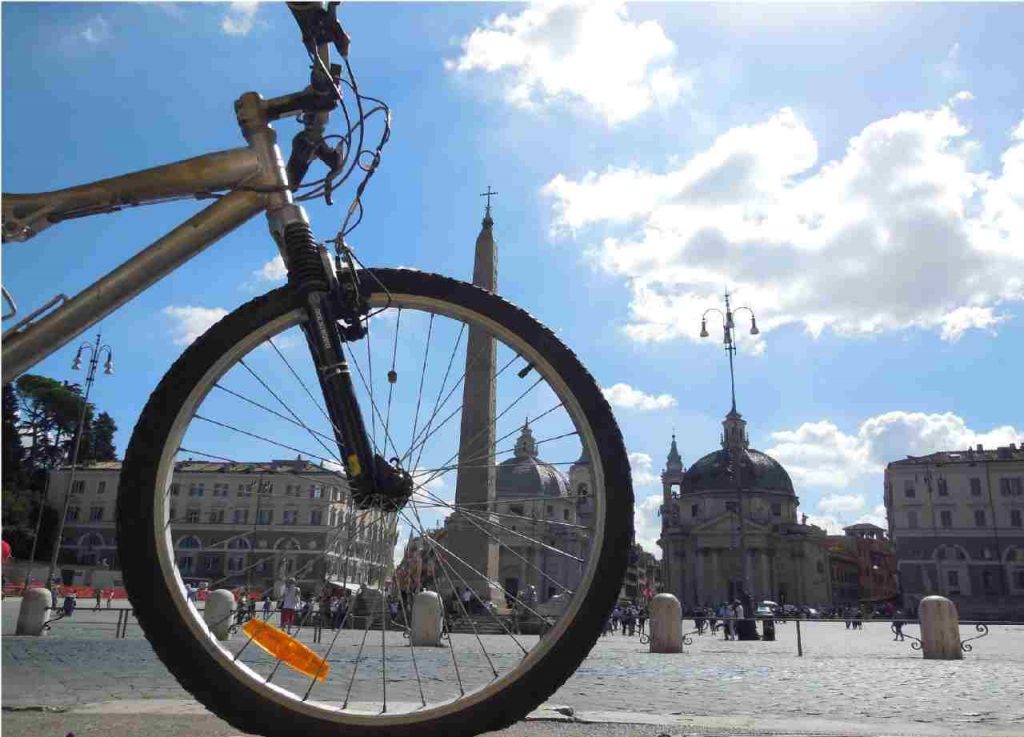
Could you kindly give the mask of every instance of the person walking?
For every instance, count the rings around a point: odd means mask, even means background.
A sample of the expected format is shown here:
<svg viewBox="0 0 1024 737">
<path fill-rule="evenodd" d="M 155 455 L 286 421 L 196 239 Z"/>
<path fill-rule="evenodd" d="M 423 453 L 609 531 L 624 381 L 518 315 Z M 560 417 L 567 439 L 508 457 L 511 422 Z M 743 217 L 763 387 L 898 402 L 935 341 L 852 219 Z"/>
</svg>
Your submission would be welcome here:
<svg viewBox="0 0 1024 737">
<path fill-rule="evenodd" d="M 51 610 L 57 610 L 58 606 L 58 591 L 56 586 L 52 581 L 49 586 L 49 590 L 51 597 Z"/>
<path fill-rule="evenodd" d="M 894 615 L 892 626 L 893 631 L 895 635 L 894 641 L 906 641 L 902 630 L 904 622 L 903 620 L 905 615 L 902 610 L 897 610 Z"/>
<path fill-rule="evenodd" d="M 732 626 L 730 608 L 724 602 L 719 606 L 717 614 L 722 623 L 722 625 L 724 640 L 732 640 L 733 629 Z"/>
<path fill-rule="evenodd" d="M 733 638 L 739 640 L 739 635 L 740 621 L 745 618 L 745 611 L 741 601 L 738 599 L 733 602 L 732 614 L 735 618 L 732 623 L 733 627 Z"/>
<path fill-rule="evenodd" d="M 638 615 L 639 631 L 641 635 L 645 634 L 645 627 L 648 617 L 648 611 L 645 605 L 640 608 Z"/>
<path fill-rule="evenodd" d="M 114 589 L 115 588 L 111 587 L 107 589 L 106 598 L 106 608 L 111 610 L 112 605 L 112 601 L 114 597 Z"/>
<path fill-rule="evenodd" d="M 271 599 L 269 591 L 264 593 L 262 600 L 262 609 L 264 621 L 268 620 L 270 616 L 271 608 Z"/>
<path fill-rule="evenodd" d="M 94 591 L 93 589 L 95 603 L 94 607 L 92 611 L 97 612 L 101 610 L 102 594 L 102 590 L 98 587 L 94 587 Z"/>
<path fill-rule="evenodd" d="M 301 592 L 294 579 L 288 579 L 282 595 L 281 604 L 281 627 L 286 630 L 294 623 L 296 610 L 300 606 L 301 600 Z"/>
<path fill-rule="evenodd" d="M 64 596 L 63 608 L 64 614 L 67 618 L 72 616 L 77 606 L 77 596 L 74 589 Z"/>
</svg>

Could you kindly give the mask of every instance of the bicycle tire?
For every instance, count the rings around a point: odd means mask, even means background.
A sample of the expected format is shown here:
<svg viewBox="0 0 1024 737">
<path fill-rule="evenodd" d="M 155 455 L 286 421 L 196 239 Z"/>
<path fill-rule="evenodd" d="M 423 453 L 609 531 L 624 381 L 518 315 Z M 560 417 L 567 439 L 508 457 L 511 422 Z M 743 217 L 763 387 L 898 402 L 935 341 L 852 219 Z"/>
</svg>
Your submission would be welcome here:
<svg viewBox="0 0 1024 737">
<path fill-rule="evenodd" d="M 618 595 L 633 534 L 633 495 L 628 460 L 618 425 L 598 385 L 576 357 L 549 329 L 520 309 L 496 295 L 466 283 L 438 275 L 403 269 L 374 269 L 372 277 L 364 272 L 360 280 L 392 295 L 413 295 L 491 321 L 536 350 L 571 390 L 593 435 L 607 487 L 601 542 L 594 565 L 600 573 L 581 597 L 571 619 L 533 664 L 497 691 L 459 706 L 381 720 L 347 719 L 317 712 L 292 700 L 271 698 L 226 663 L 210 640 L 198 636 L 195 624 L 186 619 L 181 583 L 167 569 L 166 535 L 160 536 L 156 502 L 161 484 L 168 485 L 166 468 L 178 449 L 171 439 L 194 392 L 234 347 L 265 327 L 301 310 L 296 296 L 285 286 L 254 299 L 230 313 L 197 339 L 172 366 L 150 397 L 134 429 L 122 466 L 117 505 L 117 533 L 125 584 L 140 625 L 159 657 L 184 688 L 211 711 L 240 730 L 268 735 L 300 734 L 317 737 L 330 735 L 420 737 L 426 734 L 467 735 L 503 728 L 520 719 L 553 694 L 569 678 L 597 641 Z"/>
</svg>

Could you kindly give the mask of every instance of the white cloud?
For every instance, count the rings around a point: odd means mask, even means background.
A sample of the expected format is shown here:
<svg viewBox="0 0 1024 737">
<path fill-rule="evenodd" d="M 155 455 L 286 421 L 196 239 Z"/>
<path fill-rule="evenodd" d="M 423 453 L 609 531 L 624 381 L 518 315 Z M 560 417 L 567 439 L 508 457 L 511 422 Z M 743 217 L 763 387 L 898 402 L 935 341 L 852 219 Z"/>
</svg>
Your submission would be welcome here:
<svg viewBox="0 0 1024 737">
<path fill-rule="evenodd" d="M 88 43 L 93 45 L 97 45 L 109 40 L 112 36 L 109 22 L 102 15 L 97 15 L 90 18 L 79 32 L 79 36 Z"/>
<path fill-rule="evenodd" d="M 846 525 L 830 515 L 807 515 L 807 522 L 808 524 L 817 526 L 825 530 L 829 535 L 843 535 L 843 527 Z"/>
<path fill-rule="evenodd" d="M 187 345 L 191 343 L 215 323 L 228 314 L 227 310 L 220 308 L 209 308 L 190 306 L 169 306 L 164 308 L 162 312 L 173 319 L 175 323 L 173 327 L 174 343 L 178 345 Z"/>
<path fill-rule="evenodd" d="M 273 281 L 278 282 L 287 278 L 287 270 L 285 265 L 281 256 L 277 255 L 271 260 L 267 262 L 259 269 L 252 273 L 261 281 Z"/>
<path fill-rule="evenodd" d="M 249 34 L 255 26 L 259 2 L 242 0 L 241 1 L 231 2 L 226 13 L 222 17 L 220 23 L 221 30 L 228 35 L 237 35 L 244 36 Z"/>
<path fill-rule="evenodd" d="M 661 555 L 661 549 L 657 544 L 661 531 L 661 518 L 657 515 L 663 500 L 661 495 L 652 495 L 637 500 L 634 511 L 635 537 L 636 542 L 642 546 L 644 550 L 653 554 L 660 559 Z"/>
<path fill-rule="evenodd" d="M 631 21 L 626 4 L 619 2 L 589 3 L 542 3 L 530 5 L 515 15 L 503 13 L 462 39 L 459 59 L 446 61 L 446 69 L 462 73 L 478 70 L 502 75 L 505 99 L 517 107 L 532 108 L 560 101 L 580 102 L 613 125 L 627 121 L 656 106 L 668 107 L 692 89 L 693 79 L 670 64 L 677 49 L 656 21 Z"/>
<path fill-rule="evenodd" d="M 1006 425 L 983 431 L 971 429 L 962 418 L 952 413 L 924 413 L 893 411 L 871 417 L 862 422 L 856 433 L 846 434 L 828 420 L 804 424 L 795 430 L 787 430 L 771 433 L 775 445 L 765 451 L 784 465 L 798 486 L 820 486 L 843 488 L 868 474 L 879 476 L 876 487 L 881 488 L 880 475 L 887 463 L 902 459 L 909 455 L 923 455 L 944 450 L 963 450 L 981 443 L 987 447 L 995 447 L 1024 439 L 1024 429 Z M 819 505 L 820 512 L 860 511 L 851 509 L 840 509 L 842 502 L 833 501 L 830 506 Z M 821 504 L 826 504 L 825 499 L 845 499 L 841 496 L 824 498 Z"/>
<path fill-rule="evenodd" d="M 820 499 L 818 505 L 818 511 L 826 515 L 837 514 L 850 514 L 860 512 L 864 509 L 866 504 L 864 496 L 859 494 L 831 494 Z"/>
<path fill-rule="evenodd" d="M 630 452 L 628 456 L 630 464 L 634 488 L 643 487 L 659 486 L 661 482 L 660 476 L 654 473 L 652 469 L 653 458 L 648 454 L 640 452 Z"/>
<path fill-rule="evenodd" d="M 653 395 L 634 388 L 624 383 L 617 383 L 607 388 L 602 388 L 602 392 L 607 400 L 613 407 L 625 409 L 634 409 L 644 411 L 666 409 L 675 406 L 677 403 L 675 398 L 668 394 Z"/>
<path fill-rule="evenodd" d="M 783 108 L 759 123 L 733 128 L 684 163 L 669 163 L 659 171 L 636 166 L 588 172 L 577 178 L 559 173 L 541 190 L 553 201 L 553 235 L 579 241 L 597 268 L 628 281 L 631 294 L 626 334 L 640 342 L 688 338 L 696 341 L 700 313 L 719 302 L 722 284 L 732 284 L 740 302 L 754 306 L 762 332 L 795 323 L 814 336 L 826 329 L 849 336 L 915 328 L 934 330 L 951 342 L 972 329 L 992 330 L 1007 317 L 1005 309 L 1024 300 L 1024 251 L 1016 240 L 1024 229 L 1024 121 L 1013 130 L 1001 159 L 1001 171 L 976 171 L 972 166 L 978 146 L 951 107 L 904 113 L 872 123 L 851 139 L 841 159 L 819 163 L 816 137 L 792 109 Z"/>
</svg>

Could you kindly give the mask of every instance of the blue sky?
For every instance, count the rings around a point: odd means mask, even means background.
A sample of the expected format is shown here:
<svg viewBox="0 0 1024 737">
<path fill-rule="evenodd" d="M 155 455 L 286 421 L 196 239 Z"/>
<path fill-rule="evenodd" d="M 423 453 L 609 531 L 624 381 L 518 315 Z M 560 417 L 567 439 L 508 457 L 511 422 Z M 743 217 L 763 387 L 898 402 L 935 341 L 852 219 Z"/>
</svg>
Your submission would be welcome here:
<svg viewBox="0 0 1024 737">
<path fill-rule="evenodd" d="M 634 460 L 639 538 L 649 548 L 656 537 L 660 472 L 674 428 L 685 465 L 714 449 L 728 404 L 728 372 L 719 337 L 699 341 L 699 319 L 727 286 L 758 314 L 760 337 L 740 336 L 736 395 L 754 446 L 782 460 L 795 480 L 803 512 L 831 526 L 880 517 L 883 464 L 909 453 L 1024 440 L 1024 405 L 1019 388 L 1024 351 L 1024 96 L 1017 68 L 1024 9 L 1011 5 L 716 6 L 680 4 L 549 6 L 425 3 L 412 5 L 344 5 L 341 18 L 353 39 L 351 60 L 363 89 L 391 104 L 395 122 L 382 167 L 366 195 L 367 216 L 352 240 L 368 264 L 410 266 L 468 278 L 485 187 L 497 189 L 494 214 L 500 253 L 499 292 L 555 328 L 608 390 Z M 46 191 L 240 144 L 231 104 L 246 89 L 273 96 L 302 86 L 308 74 L 296 29 L 283 4 L 3 4 L 3 189 L 12 192 Z M 196 329 L 275 284 L 261 276 L 276 252 L 257 218 L 103 323 L 104 336 L 114 349 L 119 374 L 98 380 L 94 399 L 116 417 L 120 450 L 147 395 Z M 3 282 L 27 312 L 58 291 L 73 294 L 196 210 L 195 203 L 177 203 L 62 224 L 27 243 L 4 245 Z M 333 236 L 342 213 L 319 203 L 309 208 L 318 236 Z M 70 379 L 71 345 L 34 370 Z M 280 127 L 282 143 L 295 132 L 287 122 Z"/>
</svg>

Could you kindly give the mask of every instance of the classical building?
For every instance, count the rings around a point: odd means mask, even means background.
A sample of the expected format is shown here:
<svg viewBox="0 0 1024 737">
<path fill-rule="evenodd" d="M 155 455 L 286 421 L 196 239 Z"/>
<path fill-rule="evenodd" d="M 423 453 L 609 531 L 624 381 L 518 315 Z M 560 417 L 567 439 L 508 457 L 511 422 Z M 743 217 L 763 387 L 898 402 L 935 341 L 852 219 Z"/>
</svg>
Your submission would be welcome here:
<svg viewBox="0 0 1024 737">
<path fill-rule="evenodd" d="M 176 463 L 170 493 L 171 528 L 179 570 L 184 579 L 229 588 L 246 584 L 262 591 L 293 575 L 306 590 L 328 579 L 376 585 L 383 567 L 390 565 L 395 541 L 393 520 L 380 518 L 380 512 L 358 510 L 350 503 L 346 482 L 338 474 L 304 460 L 245 463 L 218 463 L 188 460 Z M 61 555 L 62 569 L 104 564 L 116 570 L 119 558 L 114 517 L 121 462 L 111 461 L 77 467 L 66 516 Z M 48 502 L 61 510 L 70 472 L 69 467 L 51 472 Z"/>
<path fill-rule="evenodd" d="M 532 431 L 527 421 L 521 428 L 512 457 L 497 465 L 495 476 L 495 492 L 485 512 L 496 523 L 488 527 L 488 538 L 497 546 L 497 561 L 491 579 L 499 584 L 497 607 L 507 606 L 512 598 L 533 587 L 538 604 L 556 595 L 574 591 L 579 583 L 587 541 L 587 528 L 592 526 L 593 506 L 587 491 L 590 487 L 589 465 L 583 457 L 570 467 L 568 475 L 540 458 Z M 464 588 L 467 583 L 449 563 L 444 551 L 451 548 L 457 514 L 447 517 L 442 528 L 428 532 L 433 544 L 422 535 L 410 539 L 399 567 L 399 584 L 414 591 L 427 587 L 447 594 L 453 588 Z"/>
<path fill-rule="evenodd" d="M 866 605 L 872 606 L 894 602 L 897 598 L 897 574 L 895 548 L 887 538 L 885 530 L 871 523 L 858 523 L 844 528 L 844 535 L 828 536 L 823 543 L 828 553 L 832 590 L 832 603 L 837 606 Z"/>
<path fill-rule="evenodd" d="M 955 600 L 962 618 L 996 617 L 1020 619 L 1024 613 L 1024 447 L 1012 444 L 987 451 L 983 446 L 957 451 L 943 451 L 893 462 L 886 467 L 884 492 L 890 535 L 896 549 L 901 591 L 905 606 L 914 610 L 922 597 L 935 593 Z"/>
<path fill-rule="evenodd" d="M 798 500 L 789 475 L 779 463 L 767 455 L 748 446 L 746 423 L 734 406 L 724 420 L 721 449 L 705 455 L 686 470 L 673 437 L 663 475 L 662 533 L 658 543 L 662 550 L 662 579 L 665 590 L 675 594 L 685 606 L 711 604 L 736 599 L 749 580 L 749 593 L 754 601 L 767 599 L 782 603 L 817 605 L 831 601 L 830 576 L 822 543 L 825 533 L 820 528 L 797 521 Z M 741 561 L 742 549 L 746 549 L 746 561 Z"/>
</svg>

